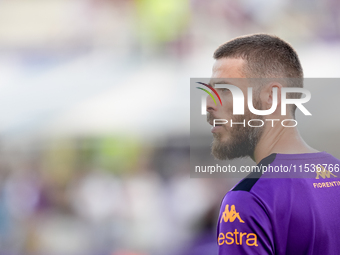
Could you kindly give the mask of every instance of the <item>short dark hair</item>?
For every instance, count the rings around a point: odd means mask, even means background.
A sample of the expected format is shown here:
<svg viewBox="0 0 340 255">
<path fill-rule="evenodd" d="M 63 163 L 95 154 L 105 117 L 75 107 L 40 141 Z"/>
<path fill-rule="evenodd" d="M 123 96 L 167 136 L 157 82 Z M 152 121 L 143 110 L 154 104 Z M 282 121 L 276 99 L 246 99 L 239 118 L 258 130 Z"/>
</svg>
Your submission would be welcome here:
<svg viewBox="0 0 340 255">
<path fill-rule="evenodd" d="M 239 37 L 238 37 L 227 42 L 218 47 L 214 53 L 214 59 L 227 58 L 241 58 L 247 61 L 247 65 L 244 70 L 247 77 L 252 78 L 265 78 L 263 77 L 274 78 L 282 77 L 289 78 L 303 78 L 303 71 L 297 54 L 290 44 L 275 36 L 264 34 L 255 34 Z"/>
<path fill-rule="evenodd" d="M 223 58 L 240 58 L 245 60 L 246 64 L 243 71 L 245 76 L 248 78 L 293 78 L 288 80 L 286 86 L 293 87 L 303 87 L 303 70 L 300 61 L 296 52 L 289 43 L 288 43 L 276 36 L 265 34 L 251 34 L 233 39 L 219 46 L 215 51 L 213 57 L 217 60 Z M 301 98 L 301 93 L 291 93 L 290 98 Z M 295 112 L 296 107 L 293 107 L 293 115 Z"/>
</svg>

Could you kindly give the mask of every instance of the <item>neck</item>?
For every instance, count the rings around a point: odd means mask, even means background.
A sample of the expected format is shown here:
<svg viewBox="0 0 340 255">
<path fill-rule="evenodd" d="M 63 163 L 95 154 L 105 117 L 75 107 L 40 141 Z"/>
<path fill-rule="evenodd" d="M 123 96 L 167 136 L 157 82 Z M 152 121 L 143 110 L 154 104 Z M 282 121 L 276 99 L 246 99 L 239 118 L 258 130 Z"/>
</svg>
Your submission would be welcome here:
<svg viewBox="0 0 340 255">
<path fill-rule="evenodd" d="M 319 151 L 312 148 L 303 140 L 298 131 L 296 127 L 284 127 L 280 125 L 276 127 L 271 127 L 267 126 L 264 131 L 255 149 L 253 159 L 257 164 L 264 158 L 268 156 L 273 153 L 288 154 L 314 153 Z"/>
</svg>

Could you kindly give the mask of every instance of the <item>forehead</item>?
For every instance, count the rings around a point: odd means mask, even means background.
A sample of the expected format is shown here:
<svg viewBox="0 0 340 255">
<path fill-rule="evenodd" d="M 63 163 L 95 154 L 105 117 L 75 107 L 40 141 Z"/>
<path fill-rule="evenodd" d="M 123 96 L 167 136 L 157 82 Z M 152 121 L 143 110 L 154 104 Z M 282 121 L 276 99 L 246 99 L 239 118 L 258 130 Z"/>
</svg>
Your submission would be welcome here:
<svg viewBox="0 0 340 255">
<path fill-rule="evenodd" d="M 210 78 L 245 78 L 245 76 L 243 73 L 243 69 L 246 61 L 240 58 L 222 58 L 217 60 L 216 60 L 213 66 L 212 73 L 212 77 Z"/>
</svg>

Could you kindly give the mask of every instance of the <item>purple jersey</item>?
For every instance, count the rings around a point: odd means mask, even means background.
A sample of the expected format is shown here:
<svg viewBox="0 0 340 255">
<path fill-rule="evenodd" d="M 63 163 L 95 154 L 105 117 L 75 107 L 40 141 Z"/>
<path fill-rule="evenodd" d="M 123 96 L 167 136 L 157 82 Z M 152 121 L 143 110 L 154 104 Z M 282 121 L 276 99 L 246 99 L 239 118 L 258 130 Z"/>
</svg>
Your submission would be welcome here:
<svg viewBox="0 0 340 255">
<path fill-rule="evenodd" d="M 340 254 L 340 183 L 339 160 L 324 151 L 319 153 L 297 154 L 272 154 L 261 161 L 258 165 L 266 166 L 270 165 L 273 169 L 289 169 L 289 172 L 280 173 L 280 178 L 274 178 L 278 173 L 269 172 L 261 173 L 252 173 L 240 182 L 226 194 L 222 202 L 218 223 L 217 238 L 220 255 L 233 254 L 334 254 Z"/>
</svg>

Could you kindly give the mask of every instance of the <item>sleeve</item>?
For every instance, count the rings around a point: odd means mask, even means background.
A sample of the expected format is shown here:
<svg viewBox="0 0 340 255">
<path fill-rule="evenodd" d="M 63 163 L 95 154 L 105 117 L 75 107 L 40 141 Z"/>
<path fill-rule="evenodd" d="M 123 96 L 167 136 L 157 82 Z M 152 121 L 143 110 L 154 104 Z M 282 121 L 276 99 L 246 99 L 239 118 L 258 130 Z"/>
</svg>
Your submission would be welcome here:
<svg viewBox="0 0 340 255">
<path fill-rule="evenodd" d="M 217 241 L 219 249 L 219 255 L 225 255 L 230 254 L 234 255 L 243 254 L 275 254 L 271 224 L 270 219 L 262 201 L 261 201 L 251 193 L 246 191 L 231 191 L 227 193 L 222 202 L 217 227 Z"/>
</svg>

